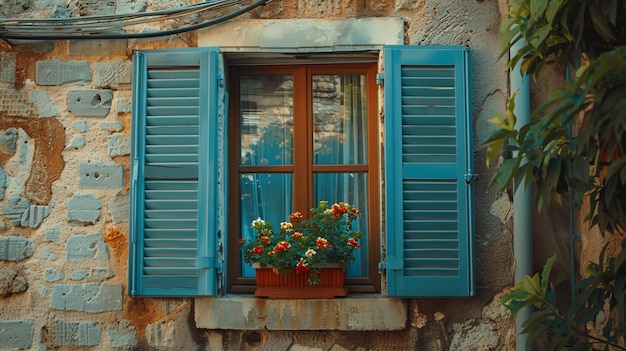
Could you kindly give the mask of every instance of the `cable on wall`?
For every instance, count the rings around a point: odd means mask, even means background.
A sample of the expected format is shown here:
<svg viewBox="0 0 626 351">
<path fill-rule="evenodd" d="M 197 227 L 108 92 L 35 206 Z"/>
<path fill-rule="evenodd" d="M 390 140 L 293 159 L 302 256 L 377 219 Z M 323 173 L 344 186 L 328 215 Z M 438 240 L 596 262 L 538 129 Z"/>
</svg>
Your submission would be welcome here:
<svg viewBox="0 0 626 351">
<path fill-rule="evenodd" d="M 258 0 L 246 5 L 241 6 L 217 17 L 206 19 L 193 23 L 166 30 L 153 30 L 138 32 L 122 32 L 124 28 L 158 22 L 183 19 L 188 18 L 188 22 L 196 21 L 211 12 L 224 12 L 227 8 L 241 5 L 246 0 L 214 0 L 209 2 L 201 3 L 178 8 L 151 12 L 100 16 L 89 16 L 55 19 L 0 19 L 0 38 L 4 39 L 31 40 L 91 39 L 121 39 L 144 38 L 166 36 L 201 29 L 231 19 L 267 3 L 272 0 Z"/>
</svg>

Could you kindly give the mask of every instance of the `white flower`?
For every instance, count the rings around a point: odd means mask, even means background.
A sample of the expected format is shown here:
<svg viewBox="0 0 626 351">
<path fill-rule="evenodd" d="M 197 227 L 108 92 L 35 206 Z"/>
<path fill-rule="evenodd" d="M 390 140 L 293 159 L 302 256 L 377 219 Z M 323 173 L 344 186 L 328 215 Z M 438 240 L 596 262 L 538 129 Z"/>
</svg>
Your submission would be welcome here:
<svg viewBox="0 0 626 351">
<path fill-rule="evenodd" d="M 265 221 L 259 217 L 255 220 L 251 222 L 253 223 L 251 224 L 253 228 L 258 228 L 264 225 L 265 223 Z"/>
<path fill-rule="evenodd" d="M 305 253 L 305 256 L 309 257 L 313 257 L 312 256 L 316 255 L 316 251 L 312 249 L 308 249 Z"/>
</svg>

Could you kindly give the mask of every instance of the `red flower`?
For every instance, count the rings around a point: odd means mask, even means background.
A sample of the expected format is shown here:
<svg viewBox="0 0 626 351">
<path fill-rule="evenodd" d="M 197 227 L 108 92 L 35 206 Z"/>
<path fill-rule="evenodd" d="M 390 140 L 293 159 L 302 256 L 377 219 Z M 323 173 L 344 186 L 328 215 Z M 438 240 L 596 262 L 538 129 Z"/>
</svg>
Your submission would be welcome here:
<svg viewBox="0 0 626 351">
<path fill-rule="evenodd" d="M 253 251 L 253 255 L 259 256 L 257 255 L 259 255 L 263 252 L 264 248 L 264 246 L 260 245 L 256 247 L 255 247 Z"/>
<path fill-rule="evenodd" d="M 302 213 L 298 212 L 294 212 L 289 216 L 290 220 L 291 223 L 296 224 L 301 222 L 303 218 L 303 217 Z"/>
<path fill-rule="evenodd" d="M 297 274 L 304 273 L 308 273 L 310 270 L 308 266 L 304 263 L 302 262 L 298 262 L 296 266 L 296 272 Z"/>
<path fill-rule="evenodd" d="M 288 251 L 290 247 L 291 246 L 289 242 L 285 241 L 281 241 L 274 247 L 274 251 L 279 252 L 284 251 Z"/>
<path fill-rule="evenodd" d="M 360 248 L 360 244 L 353 238 L 349 238 L 347 244 L 352 248 Z"/>
<path fill-rule="evenodd" d="M 321 248 L 326 249 L 330 248 L 331 245 L 330 244 L 326 239 L 319 237 L 318 237 L 315 242 L 317 248 Z"/>
</svg>

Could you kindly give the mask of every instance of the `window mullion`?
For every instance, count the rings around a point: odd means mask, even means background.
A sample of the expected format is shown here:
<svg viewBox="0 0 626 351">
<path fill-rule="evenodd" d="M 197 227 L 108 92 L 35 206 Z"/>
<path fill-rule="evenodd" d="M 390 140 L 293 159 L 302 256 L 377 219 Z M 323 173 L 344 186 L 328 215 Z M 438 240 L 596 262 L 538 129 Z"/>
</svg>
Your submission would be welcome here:
<svg viewBox="0 0 626 351">
<path fill-rule="evenodd" d="M 310 174 L 311 154 L 312 143 L 310 130 L 312 123 L 310 115 L 311 94 L 310 81 L 305 67 L 298 67 L 294 72 L 294 148 L 293 152 L 294 176 L 294 208 L 305 214 L 311 208 L 312 182 Z"/>
</svg>

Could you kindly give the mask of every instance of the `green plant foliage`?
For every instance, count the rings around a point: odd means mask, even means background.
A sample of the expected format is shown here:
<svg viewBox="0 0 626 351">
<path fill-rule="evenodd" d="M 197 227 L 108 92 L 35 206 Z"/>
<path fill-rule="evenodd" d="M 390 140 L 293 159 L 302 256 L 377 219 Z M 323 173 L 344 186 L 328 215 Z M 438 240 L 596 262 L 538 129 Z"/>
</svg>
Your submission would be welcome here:
<svg viewBox="0 0 626 351">
<path fill-rule="evenodd" d="M 553 201 L 560 202 L 563 196 L 572 194 L 576 205 L 588 202 L 590 206 L 586 218 L 591 226 L 598 226 L 601 232 L 623 236 L 626 224 L 626 0 L 511 0 L 509 17 L 501 26 L 503 56 L 514 46 L 522 46 L 508 63 L 511 68 L 519 64 L 522 74 L 528 74 L 538 85 L 541 71 L 549 65 L 560 67 L 564 74 L 570 69 L 575 73 L 567 78 L 565 87 L 550 94 L 544 104 L 533 111 L 531 122 L 520 128 L 515 127 L 514 103 L 515 93 L 511 96 L 505 115 L 494 118 L 492 122 L 498 127 L 487 141 L 487 164 L 501 162 L 492 180 L 502 190 L 510 185 L 533 187 L 534 206 L 539 211 Z M 586 277 L 577 283 L 575 297 L 567 310 L 560 311 L 556 308 L 558 295 L 555 289 L 562 281 L 561 276 L 552 282 L 550 275 L 556 257 L 550 258 L 542 271 L 517 283 L 512 292 L 503 298 L 502 303 L 515 314 L 523 308 L 532 307 L 533 312 L 523 325 L 523 332 L 528 335 L 528 348 L 543 339 L 542 350 L 625 350 L 626 290 L 626 242 L 622 241 L 622 250 L 613 255 L 603 250 L 598 262 L 589 264 Z M 499 160 L 503 153 L 515 156 Z"/>
<path fill-rule="evenodd" d="M 501 302 L 515 315 L 522 309 L 529 306 L 535 308 L 523 325 L 523 333 L 528 334 L 526 349 L 531 349 L 537 340 L 546 334 L 550 335 L 542 350 L 562 350 L 566 348 L 573 350 L 626 350 L 622 340 L 626 334 L 626 296 L 624 292 L 626 287 L 626 251 L 622 251 L 615 257 L 606 259 L 604 249 L 600 257 L 600 263 L 591 263 L 588 267 L 589 276 L 577 283 L 579 294 L 572 304 L 570 309 L 562 313 L 556 309 L 557 301 L 556 287 L 563 282 L 563 276 L 559 275 L 554 282 L 550 281 L 552 267 L 557 258 L 554 254 L 547 262 L 542 272 L 531 277 L 527 276 L 515 285 L 511 292 L 502 298 Z M 615 313 L 602 318 L 597 317 L 612 309 Z"/>
</svg>

